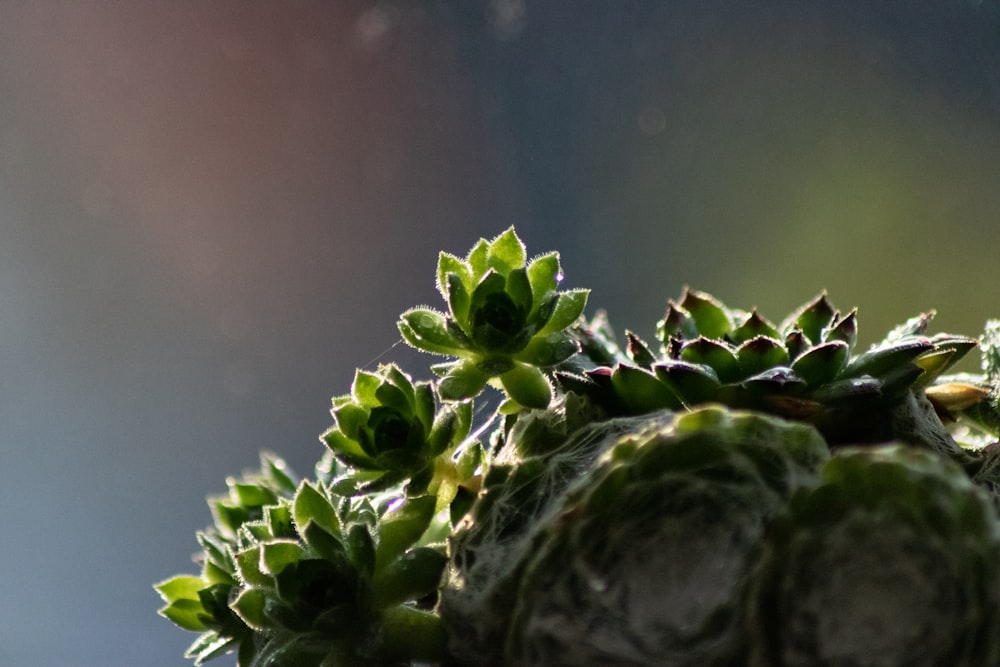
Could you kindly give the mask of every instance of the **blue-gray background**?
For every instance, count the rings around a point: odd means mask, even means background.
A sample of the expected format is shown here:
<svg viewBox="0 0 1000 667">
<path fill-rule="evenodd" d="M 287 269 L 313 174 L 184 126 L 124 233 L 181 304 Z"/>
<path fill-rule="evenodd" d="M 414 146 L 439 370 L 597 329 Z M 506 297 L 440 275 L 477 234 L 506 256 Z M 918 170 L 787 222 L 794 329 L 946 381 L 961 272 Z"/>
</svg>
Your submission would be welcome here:
<svg viewBox="0 0 1000 667">
<path fill-rule="evenodd" d="M 861 307 L 862 336 L 869 341 L 897 320 L 936 306 L 939 328 L 975 335 L 986 317 L 1000 315 L 995 266 L 1000 237 L 1000 11 L 996 0 L 811 2 L 724 0 L 624 2 L 501 0 L 425 1 L 137 2 L 13 0 L 0 5 L 0 667 L 179 665 L 191 636 L 157 617 L 152 582 L 193 568 L 194 531 L 210 520 L 203 498 L 271 448 L 304 473 L 318 457 L 330 396 L 346 392 L 355 367 L 395 359 L 422 378 L 425 360 L 396 347 L 395 317 L 408 306 L 437 300 L 432 276 L 438 249 L 458 253 L 514 223 L 533 253 L 561 249 L 568 287 L 593 287 L 591 306 L 606 307 L 615 325 L 650 335 L 667 299 L 689 284 L 775 318 L 827 287 L 836 305 Z"/>
</svg>

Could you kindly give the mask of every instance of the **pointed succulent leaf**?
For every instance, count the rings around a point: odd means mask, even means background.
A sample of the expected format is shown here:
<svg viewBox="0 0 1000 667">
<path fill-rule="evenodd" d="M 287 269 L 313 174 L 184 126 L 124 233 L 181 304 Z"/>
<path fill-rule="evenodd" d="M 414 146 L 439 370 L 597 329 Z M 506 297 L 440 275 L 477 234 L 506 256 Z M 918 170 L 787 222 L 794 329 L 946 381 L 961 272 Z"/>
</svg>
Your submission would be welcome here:
<svg viewBox="0 0 1000 667">
<path fill-rule="evenodd" d="M 266 592 L 259 588 L 250 588 L 241 590 L 231 606 L 238 616 L 251 628 L 258 632 L 267 632 L 271 630 L 271 623 L 264 611 L 268 596 Z"/>
<path fill-rule="evenodd" d="M 611 382 L 616 395 L 628 414 L 643 414 L 664 408 L 679 409 L 683 406 L 680 401 L 668 387 L 661 382 L 653 373 L 633 366 L 625 365 L 617 365 L 611 376 Z"/>
<path fill-rule="evenodd" d="M 685 289 L 683 296 L 679 305 L 691 315 L 700 336 L 711 339 L 720 339 L 729 334 L 733 327 L 732 319 L 723 304 L 707 293 Z"/>
<path fill-rule="evenodd" d="M 526 312 L 530 313 L 533 303 L 533 297 L 531 288 L 525 267 L 512 269 L 507 275 L 505 291 L 511 298 L 516 306 Z"/>
<path fill-rule="evenodd" d="M 795 360 L 810 348 L 811 344 L 805 334 L 800 329 L 793 329 L 786 334 L 785 339 L 785 346 L 789 354 L 790 360 Z"/>
<path fill-rule="evenodd" d="M 183 657 L 194 660 L 194 665 L 199 666 L 208 661 L 226 654 L 233 650 L 239 644 L 241 640 L 213 631 L 203 633 L 186 651 Z M 246 642 L 245 646 L 250 646 L 252 652 L 252 642 Z M 245 661 L 241 661 L 240 664 L 249 664 L 249 658 Z M 242 645 L 240 649 L 242 654 L 244 649 Z"/>
<path fill-rule="evenodd" d="M 487 262 L 487 258 L 489 247 L 489 243 L 484 239 L 480 239 L 472 248 L 466 258 L 467 263 L 471 269 L 474 280 L 477 280 L 488 271 Z"/>
<path fill-rule="evenodd" d="M 205 622 L 207 616 L 201 602 L 196 599 L 177 599 L 158 610 L 160 614 L 181 628 L 190 631 L 201 632 L 209 629 Z"/>
<path fill-rule="evenodd" d="M 893 329 L 887 334 L 882 343 L 886 344 L 890 344 L 912 336 L 922 336 L 926 331 L 930 323 L 936 315 L 936 311 L 930 310 L 907 320 Z"/>
<path fill-rule="evenodd" d="M 882 394 L 887 397 L 893 398 L 899 396 L 904 391 L 909 389 L 920 379 L 924 372 L 924 370 L 916 364 L 911 362 L 907 362 L 881 374 L 878 379 L 882 382 Z"/>
<path fill-rule="evenodd" d="M 627 353 L 629 357 L 637 366 L 648 369 L 655 363 L 656 358 L 646 343 L 637 335 L 630 331 L 626 330 L 626 337 L 628 342 L 627 349 Z"/>
<path fill-rule="evenodd" d="M 722 383 L 734 382 L 740 378 L 740 369 L 739 362 L 733 350 L 725 343 L 703 337 L 700 337 L 685 344 L 681 351 L 680 360 L 688 363 L 708 366 L 712 368 Z"/>
<path fill-rule="evenodd" d="M 735 344 L 740 345 L 748 341 L 762 336 L 773 339 L 780 339 L 781 337 L 776 327 L 770 322 L 758 314 L 755 308 L 746 318 L 744 322 L 738 326 L 730 333 L 729 337 Z"/>
<path fill-rule="evenodd" d="M 376 547 L 376 571 L 381 569 L 405 551 L 422 535 L 429 525 L 434 513 L 437 498 L 431 494 L 423 496 L 410 497 L 397 501 L 381 519 L 378 528 L 378 539 Z"/>
<path fill-rule="evenodd" d="M 900 339 L 892 343 L 880 345 L 865 352 L 852 359 L 844 369 L 842 377 L 859 377 L 865 375 L 880 376 L 894 369 L 908 364 L 921 355 L 933 348 L 933 344 L 928 338 L 917 336 L 913 336 Z"/>
<path fill-rule="evenodd" d="M 309 481 L 304 480 L 296 493 L 292 506 L 293 519 L 300 532 L 304 530 L 308 523 L 313 522 L 332 535 L 339 536 L 341 531 L 340 524 L 335 508 L 328 498 Z"/>
<path fill-rule="evenodd" d="M 418 382 L 414 387 L 413 406 L 414 416 L 423 426 L 425 432 L 428 432 L 432 426 L 435 414 L 435 406 L 434 389 L 432 384 L 427 382 Z"/>
<path fill-rule="evenodd" d="M 375 392 L 382 382 L 382 378 L 376 373 L 358 368 L 354 373 L 354 380 L 351 384 L 351 394 L 349 398 L 359 405 L 368 408 L 372 408 L 378 405 L 378 400 L 375 396 Z"/>
<path fill-rule="evenodd" d="M 230 477 L 227 481 L 229 485 L 231 497 L 236 504 L 246 507 L 260 507 L 277 502 L 277 495 L 271 490 L 265 487 L 260 484 L 238 480 Z"/>
<path fill-rule="evenodd" d="M 373 408 L 370 415 L 374 415 L 378 409 L 393 411 L 403 418 L 409 420 L 415 419 L 413 408 L 414 395 L 412 385 L 405 389 L 385 381 L 377 390 L 376 395 L 380 405 Z"/>
<path fill-rule="evenodd" d="M 801 355 L 793 361 L 790 368 L 810 386 L 815 386 L 832 381 L 844 367 L 848 358 L 849 348 L 847 342 L 835 340 L 817 345 Z"/>
<path fill-rule="evenodd" d="M 472 360 L 466 360 L 449 367 L 447 374 L 438 382 L 438 391 L 441 398 L 446 401 L 459 400 L 474 397 L 482 391 L 490 377 L 489 374 L 480 369 L 479 365 Z"/>
<path fill-rule="evenodd" d="M 273 579 L 260 570 L 260 558 L 261 546 L 255 545 L 241 550 L 234 555 L 235 561 L 240 578 L 246 585 L 253 587 L 270 587 L 273 583 Z"/>
<path fill-rule="evenodd" d="M 340 402 L 331 412 L 338 429 L 347 437 L 356 440 L 360 431 L 368 421 L 372 407 L 377 407 L 378 401 L 372 396 L 367 406 L 355 401 L 347 402 Z"/>
<path fill-rule="evenodd" d="M 462 341 L 458 340 L 449 329 L 446 315 L 430 308 L 416 308 L 403 312 L 400 317 L 399 330 L 405 341 L 413 347 L 429 352 L 454 356 L 458 356 L 463 348 Z"/>
<path fill-rule="evenodd" d="M 260 552 L 260 570 L 266 574 L 275 575 L 284 570 L 286 566 L 302 559 L 306 555 L 303 547 L 295 540 L 274 540 L 261 545 Z"/>
<path fill-rule="evenodd" d="M 567 332 L 555 332 L 546 334 L 540 334 L 533 337 L 525 348 L 513 355 L 513 359 L 532 365 L 542 367 L 549 367 L 561 363 L 579 351 L 579 343 L 573 335 Z"/>
<path fill-rule="evenodd" d="M 418 599 L 436 591 L 440 583 L 447 557 L 438 550 L 427 547 L 418 547 L 403 554 L 384 567 L 372 578 L 371 585 L 372 606 L 376 609 L 382 609 L 405 602 Z"/>
<path fill-rule="evenodd" d="M 714 370 L 709 366 L 674 360 L 654 365 L 654 371 L 656 375 L 680 400 L 686 407 L 711 401 L 717 396 L 721 383 Z"/>
<path fill-rule="evenodd" d="M 525 246 L 517 236 L 512 226 L 489 243 L 486 259 L 486 265 L 502 275 L 507 275 L 511 270 L 524 267 L 526 259 Z"/>
<path fill-rule="evenodd" d="M 657 324 L 657 336 L 661 343 L 666 347 L 671 339 L 693 339 L 699 336 L 698 328 L 692 315 L 685 309 L 672 300 L 668 300 L 667 310 L 663 318 Z"/>
<path fill-rule="evenodd" d="M 786 366 L 789 362 L 789 356 L 787 351 L 780 341 L 767 335 L 760 335 L 744 341 L 735 351 L 739 367 L 739 373 L 740 377 L 746 378 L 776 366 Z"/>
<path fill-rule="evenodd" d="M 261 453 L 260 457 L 261 465 L 261 470 L 265 477 L 271 482 L 271 486 L 276 490 L 293 495 L 297 487 L 297 483 L 286 462 L 275 454 L 266 451 Z"/>
<path fill-rule="evenodd" d="M 467 321 L 471 302 L 471 279 L 465 280 L 456 273 L 450 271 L 445 278 L 445 299 L 448 304 L 450 313 L 455 322 L 463 322 Z"/>
<path fill-rule="evenodd" d="M 315 522 L 310 522 L 301 530 L 300 534 L 312 555 L 325 559 L 331 562 L 343 564 L 348 562 L 344 546 L 339 539 L 321 527 Z"/>
<path fill-rule="evenodd" d="M 527 273 L 536 305 L 548 293 L 557 289 L 558 285 L 558 278 L 561 273 L 559 254 L 555 252 L 551 252 L 533 259 L 527 266 Z"/>
<path fill-rule="evenodd" d="M 953 364 L 952 359 L 956 354 L 956 349 L 935 349 L 920 356 L 914 362 L 923 372 L 916 383 L 916 387 L 925 387 L 930 384 L 942 373 Z"/>
<path fill-rule="evenodd" d="M 365 578 L 371 577 L 375 570 L 376 562 L 376 547 L 370 532 L 365 524 L 355 524 L 350 527 L 347 537 L 347 553 L 352 567 Z"/>
<path fill-rule="evenodd" d="M 783 330 L 788 331 L 794 327 L 800 330 L 813 346 L 822 342 L 822 333 L 833 321 L 836 311 L 828 299 L 825 291 L 815 299 L 805 305 L 794 314 L 791 326 L 783 326 Z"/>
<path fill-rule="evenodd" d="M 575 289 L 559 292 L 558 300 L 551 316 L 539 333 L 544 334 L 561 331 L 570 326 L 578 320 L 585 309 L 590 290 L 586 289 Z"/>
<path fill-rule="evenodd" d="M 516 362 L 514 367 L 500 376 L 501 383 L 508 396 L 523 407 L 537 409 L 546 409 L 551 399 L 552 391 L 549 383 L 542 372 L 538 367 L 520 362 Z"/>
<path fill-rule="evenodd" d="M 822 336 L 824 341 L 828 342 L 837 341 L 842 341 L 848 345 L 848 355 L 853 351 L 857 338 L 857 312 L 855 308 L 845 317 L 839 317 L 824 331 Z"/>
<path fill-rule="evenodd" d="M 442 296 L 446 301 L 450 301 L 450 283 L 449 276 L 454 275 L 465 286 L 467 294 L 471 289 L 473 285 L 471 268 L 466 261 L 454 255 L 442 251 L 439 255 L 437 270 L 437 287 Z"/>
</svg>

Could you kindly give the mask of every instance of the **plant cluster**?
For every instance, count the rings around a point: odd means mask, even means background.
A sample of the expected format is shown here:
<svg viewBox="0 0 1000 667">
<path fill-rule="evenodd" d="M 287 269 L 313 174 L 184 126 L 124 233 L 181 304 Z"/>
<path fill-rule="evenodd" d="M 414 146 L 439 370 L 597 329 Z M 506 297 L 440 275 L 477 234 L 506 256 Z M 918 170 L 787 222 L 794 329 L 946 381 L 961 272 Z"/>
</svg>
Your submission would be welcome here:
<svg viewBox="0 0 1000 667">
<path fill-rule="evenodd" d="M 332 426 L 319 437 L 326 448 L 311 477 L 299 480 L 276 455 L 262 454 L 260 468 L 228 480 L 228 494 L 208 498 L 214 523 L 198 533 L 200 573 L 174 576 L 154 586 L 165 602 L 159 613 L 198 636 L 186 654 L 196 665 L 234 651 L 240 667 L 625 665 L 792 667 L 818 665 L 1000 667 L 1000 321 L 990 322 L 981 338 L 928 333 L 933 311 L 908 320 L 866 350 L 858 346 L 858 311 L 839 312 L 824 293 L 776 324 L 756 312 L 729 308 L 708 294 L 686 289 L 657 325 L 655 346 L 628 331 L 622 347 L 602 311 L 586 320 L 587 290 L 560 290 L 562 273 L 557 252 L 530 258 L 511 228 L 493 240 L 480 240 L 464 258 L 441 252 L 436 281 L 446 308 L 416 307 L 401 314 L 398 327 L 404 342 L 447 360 L 430 368 L 437 379 L 417 381 L 393 364 L 357 371 L 349 393 L 332 399 Z M 488 386 L 503 397 L 494 415 L 475 428 L 473 401 L 483 401 Z M 951 373 L 955 363 L 978 346 L 983 360 L 981 373 Z"/>
</svg>

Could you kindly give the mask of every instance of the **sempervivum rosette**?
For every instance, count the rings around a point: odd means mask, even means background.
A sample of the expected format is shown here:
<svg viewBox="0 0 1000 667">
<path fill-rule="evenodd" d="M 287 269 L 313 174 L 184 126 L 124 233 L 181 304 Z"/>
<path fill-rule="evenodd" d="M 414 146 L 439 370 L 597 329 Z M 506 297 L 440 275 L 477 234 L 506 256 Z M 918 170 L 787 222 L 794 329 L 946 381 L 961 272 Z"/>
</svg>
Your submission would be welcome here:
<svg viewBox="0 0 1000 667">
<path fill-rule="evenodd" d="M 792 490 L 811 482 L 828 449 L 814 428 L 761 415 L 708 407 L 677 417 L 671 424 L 646 434 L 622 439 L 600 459 L 593 470 L 569 490 L 558 508 L 536 529 L 532 554 L 525 567 L 508 639 L 506 664 L 521 666 L 655 665 L 659 667 L 729 665 L 744 648 L 742 627 L 743 609 L 767 520 L 782 510 Z"/>
<path fill-rule="evenodd" d="M 778 522 L 769 539 L 752 633 L 757 639 L 755 667 L 987 667 L 1000 665 L 1000 527 L 992 504 L 957 465 L 931 453 L 902 445 L 883 446 L 842 450 L 823 467 L 820 486 L 794 496 L 787 520 Z"/>
</svg>

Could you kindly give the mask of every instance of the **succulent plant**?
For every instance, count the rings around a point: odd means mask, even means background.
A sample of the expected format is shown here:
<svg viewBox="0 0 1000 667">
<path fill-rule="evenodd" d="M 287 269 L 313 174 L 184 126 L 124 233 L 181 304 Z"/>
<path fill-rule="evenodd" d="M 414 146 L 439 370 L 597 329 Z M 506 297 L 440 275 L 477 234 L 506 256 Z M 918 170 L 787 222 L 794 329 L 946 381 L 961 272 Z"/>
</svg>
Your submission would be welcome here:
<svg viewBox="0 0 1000 667">
<path fill-rule="evenodd" d="M 659 355 L 635 334 L 628 333 L 625 362 L 612 337 L 594 335 L 595 327 L 581 326 L 579 336 L 591 345 L 583 350 L 598 348 L 597 357 L 617 360 L 613 366 L 570 360 L 558 376 L 566 390 L 585 392 L 618 413 L 639 414 L 658 408 L 681 409 L 714 402 L 738 408 L 758 410 L 816 425 L 831 444 L 884 441 L 892 438 L 920 437 L 922 433 L 894 433 L 894 409 L 920 410 L 909 402 L 909 393 L 924 388 L 976 346 L 975 339 L 947 334 L 924 335 L 934 311 L 910 319 L 867 350 L 856 354 L 857 310 L 842 315 L 823 294 L 797 310 L 777 326 L 754 311 L 732 310 L 706 293 L 686 289 L 679 302 L 669 301 L 665 317 L 658 323 Z M 948 441 L 927 444 L 960 455 L 956 446 Z"/>
<path fill-rule="evenodd" d="M 756 414 L 707 407 L 679 416 L 664 427 L 620 439 L 532 529 L 534 536 L 526 559 L 507 643 L 507 666 L 594 665 L 720 666 L 733 664 L 744 648 L 743 610 L 767 521 L 782 511 L 791 492 L 812 482 L 828 449 L 814 428 Z"/>
<path fill-rule="evenodd" d="M 556 252 L 531 259 L 512 228 L 490 241 L 481 239 L 464 258 L 441 253 L 436 278 L 447 312 L 419 306 L 403 313 L 397 326 L 407 344 L 451 359 L 430 369 L 439 379 L 417 382 L 394 363 L 356 372 L 349 393 L 333 398 L 333 424 L 320 438 L 326 446 L 311 478 L 299 481 L 278 457 L 262 454 L 260 469 L 227 480 L 228 493 L 208 498 L 214 525 L 198 533 L 200 573 L 175 576 L 156 585 L 165 618 L 199 635 L 186 655 L 198 664 L 235 650 L 240 667 L 423 666 L 427 667 L 622 666 L 859 667 L 1000 667 L 1000 321 L 991 321 L 979 341 L 983 373 L 953 373 L 954 364 L 978 342 L 963 336 L 926 333 L 934 311 L 910 319 L 867 350 L 857 350 L 857 312 L 839 313 L 823 293 L 776 325 L 755 312 L 730 309 L 709 295 L 687 289 L 658 324 L 657 350 L 627 330 L 621 347 L 603 311 L 584 319 L 587 290 L 558 291 L 561 270 Z M 472 425 L 489 401 L 473 402 L 488 384 L 503 394 L 497 411 Z"/>
<path fill-rule="evenodd" d="M 467 440 L 471 423 L 472 401 L 453 402 L 438 409 L 432 384 L 425 382 L 413 383 L 412 379 L 393 364 L 381 366 L 377 372 L 357 371 L 349 394 L 334 398 L 331 412 L 336 423 L 320 437 L 334 456 L 349 472 L 337 479 L 337 492 L 349 494 L 377 492 L 406 481 L 410 494 L 441 491 L 443 503 L 450 502 L 455 496 L 458 485 L 469 481 L 481 458 L 481 449 L 477 441 Z M 451 460 L 460 448 L 461 466 Z"/>
<path fill-rule="evenodd" d="M 763 667 L 884 667 L 923 666 L 976 667 L 1000 664 L 1000 522 L 987 496 L 974 486 L 960 467 L 932 453 L 897 444 L 841 449 L 823 466 L 820 485 L 794 495 L 787 515 L 769 530 L 768 548 L 757 583 L 758 597 L 750 633 L 756 640 L 753 665 Z"/>
<path fill-rule="evenodd" d="M 386 497 L 376 504 L 369 497 L 340 497 L 320 481 L 296 483 L 282 461 L 264 456 L 261 470 L 230 481 L 230 494 L 210 499 L 216 524 L 198 535 L 204 550 L 202 575 L 178 575 L 155 586 L 167 603 L 160 613 L 185 629 L 203 632 L 186 654 L 198 664 L 227 652 L 238 649 L 240 667 L 323 666 L 392 665 L 403 659 L 441 659 L 445 637 L 439 618 L 431 611 L 445 561 L 443 545 L 432 546 L 422 541 L 435 514 L 436 498 L 430 495 L 401 498 Z"/>
<path fill-rule="evenodd" d="M 540 368 L 554 366 L 577 352 L 576 339 L 565 331 L 583 313 L 589 290 L 556 291 L 562 275 L 558 253 L 547 253 L 527 262 L 525 246 L 511 228 L 491 241 L 480 240 L 464 259 L 442 251 L 438 263 L 436 286 L 448 305 L 448 314 L 426 307 L 414 308 L 402 313 L 398 326 L 404 340 L 417 349 L 458 359 L 435 368 L 443 376 L 438 385 L 440 395 L 447 399 L 462 399 L 477 395 L 491 378 L 496 378 L 512 400 L 525 407 L 546 408 L 551 397 L 551 386 Z"/>
</svg>

